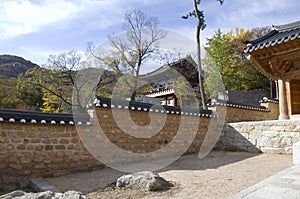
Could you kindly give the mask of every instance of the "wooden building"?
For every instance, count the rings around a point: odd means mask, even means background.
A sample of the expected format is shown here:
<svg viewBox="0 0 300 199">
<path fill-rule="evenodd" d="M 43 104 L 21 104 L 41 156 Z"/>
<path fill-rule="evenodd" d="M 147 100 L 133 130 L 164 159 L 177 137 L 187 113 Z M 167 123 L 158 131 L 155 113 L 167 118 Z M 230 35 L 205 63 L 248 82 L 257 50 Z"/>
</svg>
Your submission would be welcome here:
<svg viewBox="0 0 300 199">
<path fill-rule="evenodd" d="M 273 30 L 267 34 L 255 40 L 248 42 L 243 52 L 250 55 L 250 57 L 256 68 L 266 76 L 278 82 L 279 113 L 279 119 L 286 119 L 300 117 L 300 21 L 292 23 L 278 26 L 273 26 Z"/>
<path fill-rule="evenodd" d="M 190 84 L 190 89 L 188 93 L 185 97 L 185 103 L 189 104 L 189 99 L 193 99 L 196 95 L 195 93 L 198 92 L 198 73 L 196 64 L 190 55 L 178 61 L 168 64 L 166 64 L 151 72 L 140 76 L 140 79 L 146 81 L 151 87 L 149 91 L 142 94 L 146 96 L 159 99 L 161 101 L 161 105 L 170 106 L 180 106 L 181 96 L 176 96 L 176 87 L 175 83 L 180 77 L 184 77 L 186 81 Z"/>
</svg>

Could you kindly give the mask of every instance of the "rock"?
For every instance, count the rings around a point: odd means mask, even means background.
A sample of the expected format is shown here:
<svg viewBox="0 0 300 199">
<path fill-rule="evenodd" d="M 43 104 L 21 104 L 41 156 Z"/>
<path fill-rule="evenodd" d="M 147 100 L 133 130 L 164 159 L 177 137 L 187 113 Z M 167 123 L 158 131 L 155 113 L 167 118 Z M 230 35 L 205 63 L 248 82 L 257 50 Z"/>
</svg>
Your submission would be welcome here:
<svg viewBox="0 0 300 199">
<path fill-rule="evenodd" d="M 67 193 L 66 191 L 60 199 L 86 199 L 86 197 L 79 192 L 75 191 L 68 191 Z"/>
<path fill-rule="evenodd" d="M 28 193 L 21 191 L 15 191 L 8 194 L 1 196 L 0 195 L 0 199 L 86 199 L 86 197 L 79 192 L 74 191 L 70 191 L 63 193 L 57 193 L 52 191 L 48 191 L 36 193 Z"/>
<path fill-rule="evenodd" d="M 164 179 L 157 174 L 152 173 L 154 172 L 147 171 L 143 171 L 145 172 L 140 172 L 122 176 L 118 178 L 116 183 L 116 187 L 128 189 L 136 189 L 144 191 L 162 191 L 170 189 L 170 187 L 173 187 L 172 183 L 169 182 Z"/>
<path fill-rule="evenodd" d="M 0 199 L 7 199 L 20 198 L 25 196 L 26 194 L 26 192 L 17 190 L 18 191 L 11 192 L 11 193 L 0 196 Z"/>
</svg>

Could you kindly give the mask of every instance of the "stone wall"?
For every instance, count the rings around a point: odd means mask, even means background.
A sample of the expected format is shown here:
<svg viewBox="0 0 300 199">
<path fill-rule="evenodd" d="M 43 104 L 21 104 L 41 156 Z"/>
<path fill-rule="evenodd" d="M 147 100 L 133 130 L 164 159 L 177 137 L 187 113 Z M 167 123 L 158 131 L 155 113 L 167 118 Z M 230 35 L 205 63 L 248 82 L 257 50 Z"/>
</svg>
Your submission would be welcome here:
<svg viewBox="0 0 300 199">
<path fill-rule="evenodd" d="M 194 136 L 192 130 L 196 129 L 197 133 L 193 142 L 186 152 L 191 153 L 199 151 L 201 145 L 206 135 L 211 120 L 215 120 L 214 118 L 189 116 L 178 114 L 166 114 L 167 117 L 165 122 L 161 120 L 159 113 L 154 113 L 151 118 L 156 124 L 151 125 L 151 127 L 141 130 L 141 128 L 125 124 L 122 129 L 118 125 L 113 119 L 112 109 L 106 108 L 97 108 L 96 115 L 97 121 L 101 121 L 99 124 L 106 136 L 117 146 L 122 149 L 137 153 L 141 153 L 157 151 L 170 143 L 176 135 L 182 134 L 184 136 L 181 141 L 178 142 L 174 150 L 177 150 L 186 140 L 184 137 Z M 133 122 L 141 127 L 147 126 L 150 122 L 149 112 L 145 112 L 131 111 L 130 109 L 129 113 Z M 142 131 L 144 135 L 153 133 L 155 125 L 160 125 L 164 122 L 162 129 L 149 138 L 141 138 L 132 136 L 132 134 L 138 134 Z M 119 116 L 123 110 L 115 110 Z M 180 124 L 185 123 L 182 127 L 180 131 Z M 215 126 L 214 121 L 212 121 L 211 126 Z M 132 133 L 129 136 L 126 131 Z M 199 127 L 194 127 L 196 123 Z"/>
<path fill-rule="evenodd" d="M 281 121 L 278 120 L 274 121 L 269 121 L 247 122 L 230 123 L 225 125 L 224 129 L 218 142 L 215 148 L 223 150 L 237 150 L 255 152 L 273 153 L 280 154 L 292 154 L 292 148 L 294 143 L 300 141 L 300 120 L 283 120 Z"/>
<path fill-rule="evenodd" d="M 185 153 L 191 153 L 199 151 L 211 120 L 215 120 L 209 111 L 204 114 L 198 114 L 190 112 L 183 112 L 176 108 L 171 107 L 164 114 L 166 117 L 166 121 L 160 131 L 150 138 L 138 138 L 128 135 L 124 132 L 124 128 L 130 129 L 133 132 L 139 133 L 140 129 L 127 124 L 121 129 L 116 122 L 112 114 L 112 110 L 118 111 L 118 114 L 129 113 L 131 118 L 137 125 L 142 127 L 148 125 L 150 121 L 149 113 L 153 110 L 152 116 L 155 122 L 160 122 L 156 117 L 163 114 L 157 110 L 138 106 L 130 106 L 128 111 L 124 105 L 121 109 L 109 104 L 102 104 L 95 108 L 93 124 L 85 125 L 79 126 L 69 125 L 77 121 L 72 122 L 56 121 L 55 118 L 48 118 L 43 114 L 38 116 L 47 118 L 40 120 L 34 115 L 35 119 L 30 119 L 30 113 L 24 113 L 27 120 L 21 119 L 22 113 L 18 119 L 12 117 L 19 114 L 10 114 L 9 117 L 5 117 L 8 113 L 0 113 L 0 188 L 4 190 L 14 189 L 18 187 L 22 187 L 27 185 L 30 178 L 39 177 L 47 177 L 64 175 L 80 171 L 86 171 L 104 167 L 104 165 L 96 160 L 88 151 L 81 141 L 78 131 L 82 132 L 86 132 L 86 137 L 91 136 L 99 129 L 95 123 L 99 123 L 103 131 L 110 142 L 122 149 L 136 153 L 140 153 L 151 152 L 162 148 L 168 145 L 178 134 L 180 125 L 184 120 L 187 125 L 183 126 L 182 132 L 184 137 L 193 136 L 188 133 L 193 126 L 199 122 L 196 134 L 192 144 Z M 184 139 L 179 139 L 176 146 L 172 150 L 176 151 L 182 145 L 186 144 Z M 62 120 L 64 115 L 59 115 Z M 110 155 L 109 151 L 106 155 Z M 152 132 L 150 127 L 149 132 Z M 53 117 L 59 117 L 54 115 Z"/>
<path fill-rule="evenodd" d="M 80 171 L 91 170 L 104 167 L 104 165 L 95 159 L 87 149 L 90 145 L 85 146 L 82 142 L 82 137 L 77 131 L 84 132 L 84 137 L 93 137 L 101 128 L 109 142 L 121 149 L 135 153 L 146 153 L 156 151 L 168 146 L 176 139 L 176 146 L 167 149 L 175 152 L 187 144 L 185 138 L 193 138 L 192 144 L 187 146 L 185 153 L 193 153 L 199 151 L 207 132 L 208 128 L 218 128 L 215 124 L 218 119 L 211 111 L 192 112 L 194 110 L 184 110 L 177 107 L 165 107 L 161 109 L 149 104 L 134 102 L 124 102 L 101 98 L 95 105 L 95 110 L 92 114 L 93 120 L 85 115 L 75 116 L 71 115 L 36 113 L 17 111 L 0 110 L 0 188 L 5 189 L 13 189 L 27 185 L 29 179 L 35 177 L 47 177 L 64 175 Z M 238 124 L 227 125 L 217 146 L 221 149 L 226 149 L 230 148 L 242 150 L 257 151 L 255 145 L 259 149 L 267 152 L 272 142 L 271 148 L 279 152 L 290 153 L 290 146 L 298 137 L 298 123 L 293 130 L 285 129 L 284 125 L 277 125 L 278 129 L 274 132 L 273 125 L 253 125 L 249 128 Z M 226 121 L 241 121 L 275 119 L 278 104 L 271 104 L 267 101 L 266 107 L 250 107 L 241 105 L 225 103 L 216 105 L 216 109 L 226 110 Z M 125 122 L 117 123 L 113 112 L 124 118 L 131 118 L 135 125 Z M 126 132 L 137 135 L 141 132 L 145 134 L 152 134 L 156 125 L 163 127 L 154 134 L 145 138 L 130 135 Z M 104 155 L 111 156 L 111 149 L 102 149 L 107 151 Z M 166 121 L 162 125 L 161 115 L 166 116 Z M 114 158 L 122 162 L 117 153 Z M 291 131 L 293 136 L 287 133 Z M 155 123 L 149 126 L 151 122 Z"/>
<path fill-rule="evenodd" d="M 79 137 L 76 131 L 75 126 L 71 125 L 32 124 L 8 123 L 0 122 L 0 175 L 1 173 L 0 186 L 4 189 L 14 189 L 18 186 L 27 186 L 29 178 L 36 177 L 47 177 L 64 175 L 84 170 L 91 170 L 99 167 L 103 167 L 103 165 L 99 163 L 90 155 L 81 142 Z"/>
<path fill-rule="evenodd" d="M 222 102 L 218 102 L 211 105 L 210 104 L 210 108 L 214 111 L 216 111 L 218 115 L 222 115 L 218 113 L 225 113 L 225 122 L 228 123 L 234 122 L 249 121 L 256 121 L 273 120 L 277 120 L 279 115 L 279 106 L 277 101 L 269 100 L 265 100 L 267 101 L 261 101 L 260 106 L 256 107 L 247 105 L 234 103 L 226 101 Z"/>
</svg>

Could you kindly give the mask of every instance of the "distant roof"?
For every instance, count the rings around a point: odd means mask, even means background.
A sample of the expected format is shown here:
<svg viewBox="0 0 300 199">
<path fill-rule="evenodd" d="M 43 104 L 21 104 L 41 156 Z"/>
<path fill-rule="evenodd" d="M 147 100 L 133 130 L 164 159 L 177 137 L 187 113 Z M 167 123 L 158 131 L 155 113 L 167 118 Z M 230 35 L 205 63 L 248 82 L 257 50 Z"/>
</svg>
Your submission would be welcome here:
<svg viewBox="0 0 300 199">
<path fill-rule="evenodd" d="M 186 57 L 172 63 L 163 65 L 157 69 L 153 71 L 143 75 L 140 75 L 140 79 L 147 81 L 148 83 L 163 84 L 163 85 L 167 83 L 173 82 L 181 75 L 185 77 L 192 85 L 197 84 L 198 80 L 198 74 L 197 65 L 194 61 L 190 55 Z"/>
<path fill-rule="evenodd" d="M 250 53 L 254 51 L 272 46 L 278 45 L 284 42 L 287 42 L 296 39 L 300 39 L 300 21 L 296 21 L 298 22 L 295 22 L 283 25 L 273 25 L 273 30 L 261 37 L 252 41 L 247 42 L 247 46 L 244 49 L 244 53 Z"/>
</svg>

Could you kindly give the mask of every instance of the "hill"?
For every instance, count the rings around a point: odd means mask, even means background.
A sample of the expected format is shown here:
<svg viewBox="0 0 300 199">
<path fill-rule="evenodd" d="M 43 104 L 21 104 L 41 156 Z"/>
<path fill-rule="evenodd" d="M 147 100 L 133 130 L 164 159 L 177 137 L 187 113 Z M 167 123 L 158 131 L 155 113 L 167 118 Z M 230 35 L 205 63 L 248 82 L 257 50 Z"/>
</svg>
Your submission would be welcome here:
<svg viewBox="0 0 300 199">
<path fill-rule="evenodd" d="M 12 77 L 16 77 L 20 74 L 26 72 L 27 70 L 35 67 L 39 65 L 33 63 L 30 61 L 24 59 L 24 58 L 12 55 L 0 55 L 0 76 Z"/>
</svg>

